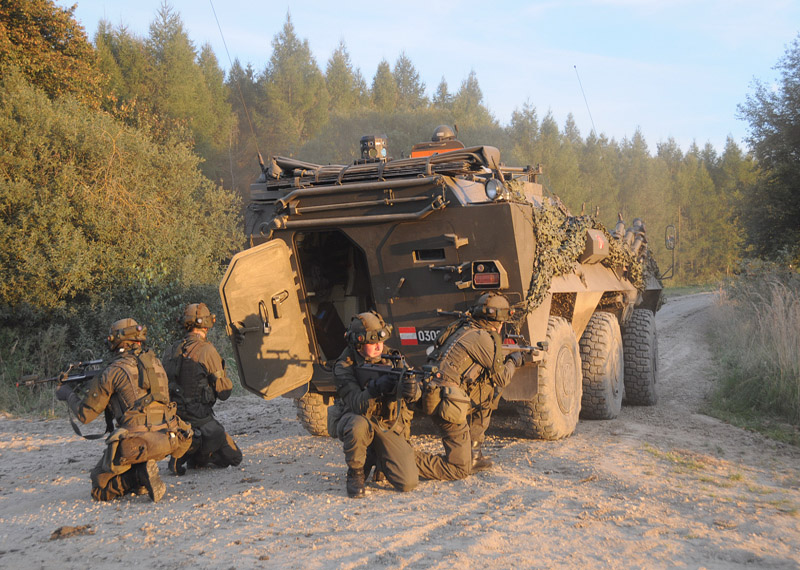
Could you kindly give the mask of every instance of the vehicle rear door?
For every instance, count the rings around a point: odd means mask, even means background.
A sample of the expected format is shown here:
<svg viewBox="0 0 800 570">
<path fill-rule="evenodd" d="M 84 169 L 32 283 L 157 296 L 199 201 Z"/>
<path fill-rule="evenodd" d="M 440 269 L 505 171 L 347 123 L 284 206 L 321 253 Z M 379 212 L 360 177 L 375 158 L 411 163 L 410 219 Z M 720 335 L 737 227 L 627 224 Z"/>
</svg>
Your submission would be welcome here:
<svg viewBox="0 0 800 570">
<path fill-rule="evenodd" d="M 220 294 L 227 322 L 227 332 L 231 340 L 239 368 L 240 378 L 245 388 L 267 399 L 282 395 L 309 382 L 312 375 L 313 358 L 306 326 L 306 316 L 300 304 L 299 295 L 300 287 L 291 263 L 289 247 L 278 238 L 238 253 L 233 258 L 220 285 Z"/>
</svg>

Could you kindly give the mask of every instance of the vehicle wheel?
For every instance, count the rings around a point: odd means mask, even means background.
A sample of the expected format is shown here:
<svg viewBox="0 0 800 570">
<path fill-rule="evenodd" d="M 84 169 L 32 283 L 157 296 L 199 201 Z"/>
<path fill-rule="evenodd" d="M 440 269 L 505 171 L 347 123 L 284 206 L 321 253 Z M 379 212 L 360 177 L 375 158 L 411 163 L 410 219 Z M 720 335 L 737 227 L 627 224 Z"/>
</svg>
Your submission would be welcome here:
<svg viewBox="0 0 800 570">
<path fill-rule="evenodd" d="M 657 400 L 656 384 L 657 380 L 657 368 L 658 352 L 655 319 L 655 315 L 649 309 L 635 309 L 627 326 L 623 329 L 622 334 L 624 353 L 624 374 L 625 394 L 624 403 L 628 405 L 640 405 L 645 406 L 654 405 Z"/>
<path fill-rule="evenodd" d="M 548 349 L 538 369 L 538 388 L 536 396 L 529 402 L 517 402 L 517 408 L 527 430 L 532 437 L 548 440 L 557 440 L 571 435 L 576 428 L 580 412 L 582 388 L 581 365 L 578 343 L 571 326 L 568 321 L 560 317 L 550 317 L 548 323 L 547 339 Z"/>
<path fill-rule="evenodd" d="M 294 400 L 298 418 L 304 427 L 310 434 L 320 436 L 328 436 L 327 422 L 328 416 L 328 405 L 326 405 L 322 395 L 317 393 L 309 392 L 302 397 Z"/>
<path fill-rule="evenodd" d="M 592 316 L 579 342 L 582 363 L 583 391 L 580 417 L 588 419 L 612 419 L 617 417 L 621 408 L 624 389 L 624 359 L 622 339 L 618 320 L 613 314 L 606 312 L 597 312 Z"/>
</svg>

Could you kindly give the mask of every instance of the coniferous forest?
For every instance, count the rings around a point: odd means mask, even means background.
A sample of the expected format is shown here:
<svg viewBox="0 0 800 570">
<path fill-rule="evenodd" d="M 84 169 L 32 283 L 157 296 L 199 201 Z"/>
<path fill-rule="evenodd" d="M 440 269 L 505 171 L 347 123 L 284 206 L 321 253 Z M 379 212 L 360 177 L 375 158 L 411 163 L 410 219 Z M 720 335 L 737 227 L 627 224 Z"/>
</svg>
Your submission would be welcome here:
<svg viewBox="0 0 800 570">
<path fill-rule="evenodd" d="M 316 61 L 306 40 L 298 36 L 290 17 L 272 41 L 270 60 L 256 66 L 235 61 L 226 73 L 209 45 L 195 45 L 177 13 L 166 4 L 155 14 L 146 37 L 135 36 L 124 26 L 100 22 L 95 36 L 89 39 L 71 11 L 46 0 L 7 0 L 0 4 L 0 278 L 0 318 L 4 323 L 1 345 L 41 358 L 7 372 L 24 372 L 23 367 L 50 369 L 61 360 L 94 346 L 119 312 L 137 310 L 150 328 L 156 346 L 170 336 L 169 326 L 156 324 L 201 292 L 211 298 L 228 258 L 244 244 L 241 215 L 250 184 L 259 174 L 257 156 L 284 155 L 319 163 L 349 164 L 357 155 L 359 139 L 363 134 L 386 133 L 391 156 L 401 157 L 414 143 L 428 140 L 437 124 L 454 125 L 464 144 L 497 146 L 506 165 L 543 165 L 545 187 L 575 212 L 599 210 L 601 221 L 612 228 L 619 213 L 629 223 L 635 216 L 644 219 L 656 258 L 663 267 L 670 264 L 662 235 L 669 223 L 679 231 L 674 284 L 709 284 L 738 272 L 742 260 L 755 257 L 790 264 L 800 261 L 800 112 L 800 35 L 777 64 L 782 78 L 778 91 L 757 83 L 752 93 L 741 93 L 740 118 L 750 123 L 749 148 L 741 148 L 730 138 L 723 148 L 693 146 L 684 152 L 672 139 L 652 145 L 639 132 L 622 140 L 580 132 L 570 116 L 563 124 L 522 100 L 506 126 L 499 123 L 485 103 L 476 73 L 471 73 L 458 85 L 424 85 L 412 61 L 402 52 L 394 62 L 382 61 L 371 79 L 352 63 L 344 40 L 326 61 Z"/>
</svg>

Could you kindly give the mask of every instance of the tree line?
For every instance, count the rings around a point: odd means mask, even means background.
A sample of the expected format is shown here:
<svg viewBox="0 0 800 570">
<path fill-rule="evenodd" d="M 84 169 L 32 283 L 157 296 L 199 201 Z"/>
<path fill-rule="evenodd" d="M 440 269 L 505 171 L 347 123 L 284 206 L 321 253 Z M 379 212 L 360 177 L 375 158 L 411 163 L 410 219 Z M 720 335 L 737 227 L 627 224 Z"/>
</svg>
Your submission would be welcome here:
<svg viewBox="0 0 800 570">
<path fill-rule="evenodd" d="M 792 111 L 797 112 L 800 50 L 796 39 L 783 61 L 786 99 L 760 85 L 739 110 L 753 126 L 750 153 L 729 138 L 723 150 L 694 144 L 684 152 L 672 138 L 650 147 L 639 131 L 620 141 L 595 132 L 583 137 L 570 114 L 561 126 L 550 112 L 542 114 L 528 102 L 521 102 L 506 126 L 499 123 L 485 103 L 476 74 L 472 71 L 453 92 L 443 78 L 430 97 L 412 61 L 402 52 L 393 64 L 382 60 L 370 81 L 353 63 L 343 40 L 321 67 L 304 39 L 298 37 L 290 16 L 272 42 L 272 53 L 261 69 L 235 61 L 226 74 L 209 44 L 196 47 L 177 13 L 165 2 L 156 14 L 145 37 L 102 20 L 91 42 L 73 16 L 73 10 L 60 8 L 50 0 L 9 0 L 0 6 L 1 125 L 2 221 L 0 228 L 0 304 L 54 308 L 77 299 L 106 294 L 122 284 L 213 281 L 232 252 L 242 243 L 239 213 L 258 170 L 257 155 L 289 155 L 313 162 L 347 164 L 358 155 L 358 141 L 363 134 L 386 133 L 391 156 L 402 157 L 414 143 L 427 140 L 438 124 L 454 125 L 464 144 L 498 146 L 505 164 L 543 165 L 546 190 L 558 195 L 574 213 L 596 211 L 607 226 L 641 217 L 647 225 L 650 244 L 663 267 L 669 262 L 661 234 L 669 223 L 679 230 L 676 283 L 707 283 L 733 271 L 745 255 L 798 257 L 796 142 L 777 134 L 791 128 Z M 777 114 L 785 124 L 768 124 Z"/>
</svg>

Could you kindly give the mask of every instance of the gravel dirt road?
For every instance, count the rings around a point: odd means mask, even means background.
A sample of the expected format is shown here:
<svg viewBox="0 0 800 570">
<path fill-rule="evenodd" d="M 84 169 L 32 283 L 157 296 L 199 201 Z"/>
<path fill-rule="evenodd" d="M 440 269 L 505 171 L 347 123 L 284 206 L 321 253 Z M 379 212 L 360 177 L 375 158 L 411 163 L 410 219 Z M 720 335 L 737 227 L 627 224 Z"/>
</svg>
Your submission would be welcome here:
<svg viewBox="0 0 800 570">
<path fill-rule="evenodd" d="M 308 436 L 295 417 L 292 402 L 281 398 L 266 403 L 249 394 L 218 404 L 218 416 L 242 447 L 246 459 L 239 468 L 200 470 L 175 478 L 160 464 L 168 493 L 159 504 L 134 495 L 112 503 L 96 503 L 89 497 L 89 472 L 101 454 L 103 444 L 74 437 L 66 420 L 39 421 L 0 417 L 0 568 L 373 568 L 382 569 L 585 568 L 800 569 L 800 451 L 699 414 L 713 367 L 705 341 L 712 294 L 698 294 L 670 300 L 659 313 L 659 403 L 651 408 L 624 407 L 619 418 L 609 421 L 582 421 L 574 436 L 554 443 L 521 438 L 514 412 L 499 410 L 486 443 L 496 468 L 457 482 L 425 482 L 408 495 L 372 483 L 365 500 L 351 500 L 345 496 L 343 455 L 336 439 Z M 441 445 L 422 421 L 415 429 L 417 446 L 437 452 Z M 52 537 L 60 528 L 63 538 Z"/>
</svg>

